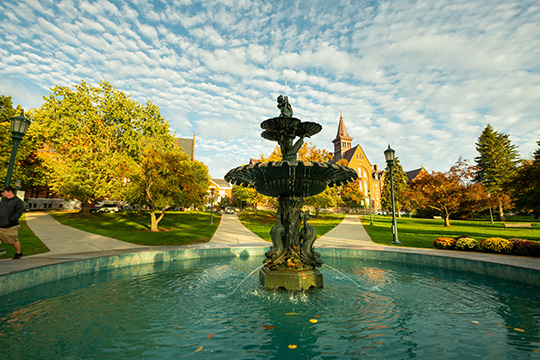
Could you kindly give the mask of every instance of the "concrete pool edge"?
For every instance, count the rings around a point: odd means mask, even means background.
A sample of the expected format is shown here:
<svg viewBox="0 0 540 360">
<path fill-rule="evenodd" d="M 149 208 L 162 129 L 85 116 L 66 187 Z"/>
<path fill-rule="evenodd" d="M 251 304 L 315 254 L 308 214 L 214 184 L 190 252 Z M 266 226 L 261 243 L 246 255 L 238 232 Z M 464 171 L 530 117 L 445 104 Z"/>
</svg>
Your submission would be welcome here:
<svg viewBox="0 0 540 360">
<path fill-rule="evenodd" d="M 48 282 L 88 273 L 145 264 L 204 258 L 217 258 L 258 256 L 262 257 L 269 246 L 252 244 L 230 245 L 214 245 L 203 244 L 179 247 L 156 247 L 92 253 L 83 253 L 60 256 L 38 256 L 26 258 L 26 262 L 9 261 L 14 266 L 0 267 L 0 296 Z M 535 286 L 540 286 L 540 259 L 536 258 L 439 250 L 376 246 L 353 246 L 345 248 L 323 247 L 315 248 L 324 257 L 389 261 L 410 264 L 441 267 L 491 276 Z"/>
</svg>

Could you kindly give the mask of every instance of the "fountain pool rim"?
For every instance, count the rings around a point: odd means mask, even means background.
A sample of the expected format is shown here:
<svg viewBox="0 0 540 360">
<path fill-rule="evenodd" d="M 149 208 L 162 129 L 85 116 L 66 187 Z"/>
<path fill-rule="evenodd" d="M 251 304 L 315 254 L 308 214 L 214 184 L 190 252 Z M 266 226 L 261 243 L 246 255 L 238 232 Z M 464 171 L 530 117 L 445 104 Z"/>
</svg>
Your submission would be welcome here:
<svg viewBox="0 0 540 360">
<path fill-rule="evenodd" d="M 0 275 L 0 296 L 52 281 L 56 281 L 79 275 L 138 265 L 208 258 L 263 257 L 269 246 L 264 245 L 213 245 L 203 244 L 179 247 L 134 249 L 104 253 L 88 253 L 71 256 L 57 256 L 56 262 L 43 265 L 37 256 L 32 258 L 36 261 L 33 267 Z M 360 262 L 364 260 L 373 260 L 395 262 L 403 264 L 431 266 L 452 269 L 514 281 L 528 285 L 540 286 L 540 259 L 525 257 L 439 250 L 394 247 L 388 246 L 356 246 L 347 248 L 315 247 L 323 258 L 341 258 L 345 259 L 356 258 Z"/>
</svg>

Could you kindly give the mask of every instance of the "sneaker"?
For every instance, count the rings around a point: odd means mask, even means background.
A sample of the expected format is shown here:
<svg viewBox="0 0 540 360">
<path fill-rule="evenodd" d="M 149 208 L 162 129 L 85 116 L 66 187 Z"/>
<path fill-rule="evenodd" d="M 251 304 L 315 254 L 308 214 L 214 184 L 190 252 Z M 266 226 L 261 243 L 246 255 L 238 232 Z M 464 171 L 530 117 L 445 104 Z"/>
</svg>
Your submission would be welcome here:
<svg viewBox="0 0 540 360">
<path fill-rule="evenodd" d="M 0 248 L 0 255 L 7 253 L 6 252 L 4 249 Z"/>
<path fill-rule="evenodd" d="M 15 257 L 14 255 L 13 259 L 18 259 L 22 258 L 23 255 L 22 252 L 20 253 L 15 253 Z"/>
</svg>

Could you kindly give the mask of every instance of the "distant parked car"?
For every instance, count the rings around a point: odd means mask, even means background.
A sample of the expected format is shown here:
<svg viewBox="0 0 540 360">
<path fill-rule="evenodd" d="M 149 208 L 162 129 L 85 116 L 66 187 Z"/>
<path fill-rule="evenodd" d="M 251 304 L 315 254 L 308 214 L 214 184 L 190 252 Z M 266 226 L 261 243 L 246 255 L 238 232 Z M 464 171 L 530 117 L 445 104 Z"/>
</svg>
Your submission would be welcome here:
<svg viewBox="0 0 540 360">
<path fill-rule="evenodd" d="M 228 207 L 225 209 L 225 213 L 228 214 L 234 214 L 234 209 L 232 207 Z"/>
<path fill-rule="evenodd" d="M 115 213 L 120 211 L 119 207 L 115 204 L 102 204 L 104 205 L 95 206 L 90 209 L 91 214 L 92 213 L 103 212 Z"/>
</svg>

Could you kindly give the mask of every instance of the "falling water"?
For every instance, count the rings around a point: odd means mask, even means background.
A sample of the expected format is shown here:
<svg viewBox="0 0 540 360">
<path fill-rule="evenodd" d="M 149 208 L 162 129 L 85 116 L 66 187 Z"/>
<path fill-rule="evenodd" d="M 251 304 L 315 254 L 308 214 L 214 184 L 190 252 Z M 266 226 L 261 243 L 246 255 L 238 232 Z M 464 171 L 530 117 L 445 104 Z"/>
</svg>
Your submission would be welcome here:
<svg viewBox="0 0 540 360">
<path fill-rule="evenodd" d="M 327 267 L 333 270 L 342 275 L 346 278 L 350 280 L 352 282 L 359 288 L 362 287 L 350 277 L 345 274 L 339 270 L 336 269 L 326 264 L 324 264 L 323 267 Z"/>
<path fill-rule="evenodd" d="M 258 270 L 260 269 L 265 265 L 263 264 L 255 269 L 243 279 L 240 283 L 233 291 L 230 295 L 233 295 L 244 282 L 254 273 Z"/>
</svg>

